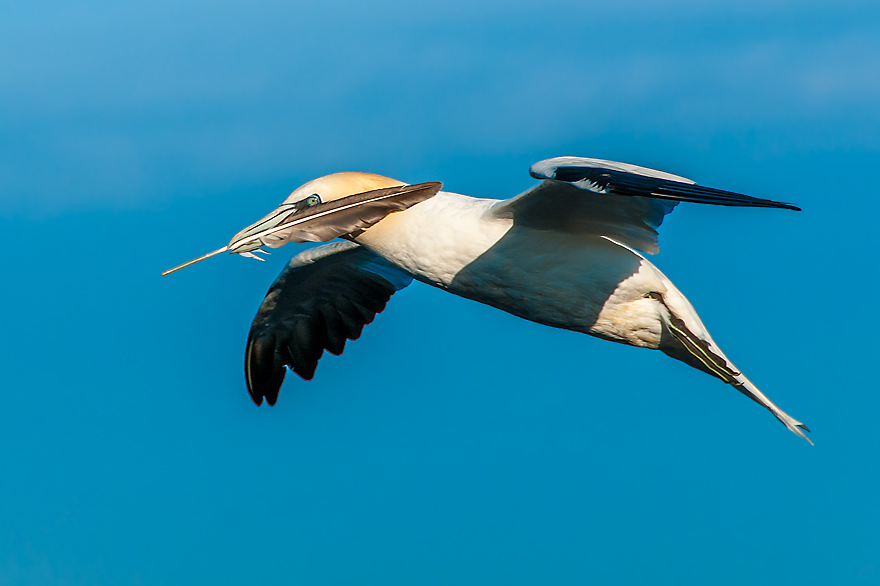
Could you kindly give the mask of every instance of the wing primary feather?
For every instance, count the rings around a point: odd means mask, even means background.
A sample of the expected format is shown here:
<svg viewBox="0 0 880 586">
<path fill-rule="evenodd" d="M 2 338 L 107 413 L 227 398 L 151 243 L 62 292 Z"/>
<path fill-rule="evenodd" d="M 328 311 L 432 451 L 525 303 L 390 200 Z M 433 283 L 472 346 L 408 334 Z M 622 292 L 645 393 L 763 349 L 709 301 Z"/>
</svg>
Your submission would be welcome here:
<svg viewBox="0 0 880 586">
<path fill-rule="evenodd" d="M 779 208 L 800 211 L 800 208 L 792 204 L 754 197 L 734 192 L 678 181 L 671 180 L 600 167 L 581 167 L 569 166 L 556 169 L 552 179 L 574 184 L 586 181 L 602 189 L 596 190 L 587 185 L 587 189 L 602 193 L 610 192 L 620 195 L 665 198 L 694 203 L 730 206 Z"/>
<path fill-rule="evenodd" d="M 337 301 L 337 305 L 339 308 L 339 315 L 342 320 L 346 337 L 352 340 L 357 340 L 360 336 L 364 325 L 361 311 L 350 299 L 344 298 Z"/>
<path fill-rule="evenodd" d="M 264 396 L 269 406 L 274 405 L 278 394 L 276 390 L 280 388 L 285 376 L 285 370 L 283 366 L 279 368 L 275 362 L 276 343 L 274 332 L 263 329 L 250 339 L 248 345 L 246 369 L 246 376 L 250 396 L 257 405 L 261 404 Z"/>
<path fill-rule="evenodd" d="M 760 198 L 723 190 L 696 185 L 692 185 L 669 182 L 662 182 L 656 191 L 661 195 L 669 195 L 676 199 L 698 203 L 709 203 L 717 205 L 749 207 L 762 207 L 786 209 L 801 212 L 801 208 L 793 204 Z"/>
<path fill-rule="evenodd" d="M 318 349 L 317 356 L 314 347 L 315 341 L 310 320 L 303 319 L 298 321 L 293 325 L 291 339 L 287 346 L 293 359 L 292 370 L 304 380 L 311 380 L 314 375 L 320 355 L 323 351 L 323 346 Z"/>
<path fill-rule="evenodd" d="M 329 352 L 338 356 L 343 353 L 347 338 L 343 332 L 344 326 L 338 312 L 333 307 L 327 306 L 322 306 L 319 311 L 324 319 L 326 326 L 326 347 Z"/>
</svg>

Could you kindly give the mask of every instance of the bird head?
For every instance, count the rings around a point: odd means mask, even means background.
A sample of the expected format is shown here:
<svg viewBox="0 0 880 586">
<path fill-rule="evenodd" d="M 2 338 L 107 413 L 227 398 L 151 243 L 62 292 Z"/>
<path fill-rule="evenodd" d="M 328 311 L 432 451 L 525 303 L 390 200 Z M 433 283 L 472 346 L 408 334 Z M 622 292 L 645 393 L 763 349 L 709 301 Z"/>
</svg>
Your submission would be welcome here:
<svg viewBox="0 0 880 586">
<path fill-rule="evenodd" d="M 435 182 L 412 185 L 376 174 L 356 172 L 341 172 L 318 178 L 298 187 L 271 213 L 237 233 L 227 246 L 161 273 L 165 275 L 226 251 L 262 260 L 251 251 L 265 252 L 262 247 L 278 248 L 288 242 L 322 242 L 359 233 L 380 221 L 392 212 L 403 210 L 434 196 L 443 185 Z"/>
<path fill-rule="evenodd" d="M 283 204 L 295 204 L 306 200 L 313 195 L 317 195 L 322 203 L 328 203 L 352 195 L 384 188 L 407 185 L 404 182 L 377 174 L 358 172 L 339 172 L 314 179 L 297 188 L 284 200 Z"/>
</svg>

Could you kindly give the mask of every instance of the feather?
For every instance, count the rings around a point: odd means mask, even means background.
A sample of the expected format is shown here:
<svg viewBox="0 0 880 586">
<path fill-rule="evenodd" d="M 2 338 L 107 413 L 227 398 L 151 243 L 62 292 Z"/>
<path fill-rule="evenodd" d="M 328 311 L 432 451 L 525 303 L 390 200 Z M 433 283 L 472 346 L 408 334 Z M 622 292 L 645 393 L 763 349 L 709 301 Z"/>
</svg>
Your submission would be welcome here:
<svg viewBox="0 0 880 586">
<path fill-rule="evenodd" d="M 325 203 L 309 206 L 300 202 L 284 203 L 262 219 L 236 234 L 227 246 L 162 272 L 162 277 L 223 252 L 237 253 L 252 258 L 263 259 L 251 253 L 264 245 L 277 248 L 289 242 L 324 242 L 340 237 L 357 233 L 374 225 L 391 213 L 407 209 L 436 195 L 443 186 L 438 182 L 404 185 L 358 193 Z"/>
<path fill-rule="evenodd" d="M 237 253 L 250 251 L 263 245 L 276 248 L 290 242 L 324 242 L 370 228 L 392 212 L 404 210 L 434 196 L 442 188 L 442 182 L 425 183 L 384 188 L 356 194 L 306 208 L 299 208 L 294 204 L 284 204 L 261 220 L 249 226 L 234 236 L 227 247 L 230 252 Z"/>
<path fill-rule="evenodd" d="M 606 160 L 571 157 L 558 157 L 537 162 L 530 168 L 530 174 L 537 179 L 555 180 L 573 184 L 579 188 L 599 194 L 612 194 L 628 196 L 637 196 L 687 202 L 728 206 L 769 207 L 801 211 L 795 205 L 698 185 L 690 179 L 644 167 Z"/>
</svg>

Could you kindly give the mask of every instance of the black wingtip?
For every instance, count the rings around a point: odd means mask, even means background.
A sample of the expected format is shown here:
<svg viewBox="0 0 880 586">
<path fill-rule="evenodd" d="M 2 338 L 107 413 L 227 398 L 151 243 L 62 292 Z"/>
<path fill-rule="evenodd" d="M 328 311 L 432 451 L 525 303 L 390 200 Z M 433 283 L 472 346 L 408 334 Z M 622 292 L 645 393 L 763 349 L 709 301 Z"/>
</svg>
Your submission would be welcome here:
<svg viewBox="0 0 880 586">
<path fill-rule="evenodd" d="M 245 374 L 247 389 L 252 400 L 258 407 L 262 404 L 264 397 L 269 406 L 273 406 L 277 400 L 280 389 L 285 377 L 285 368 L 276 366 L 274 361 L 275 347 L 275 338 L 274 333 L 255 332 L 251 331 L 246 348 L 245 357 Z"/>
<path fill-rule="evenodd" d="M 762 199 L 758 201 L 765 202 L 765 207 L 770 207 L 795 211 L 803 211 L 800 207 L 794 204 L 783 202 L 779 202 L 772 200 L 764 200 Z"/>
<path fill-rule="evenodd" d="M 764 207 L 781 209 L 785 209 L 793 211 L 803 211 L 800 207 L 793 204 L 782 202 L 778 202 L 771 200 L 758 200 L 766 203 L 760 204 L 747 204 L 746 208 L 747 207 Z"/>
<path fill-rule="evenodd" d="M 589 164 L 590 165 L 562 165 L 538 172 L 532 167 L 530 174 L 533 178 L 554 180 L 575 184 L 584 180 L 599 189 L 598 193 L 614 193 L 620 195 L 649 197 L 702 204 L 708 204 L 724 206 L 781 208 L 801 212 L 801 208 L 793 204 L 749 196 L 744 194 L 709 187 L 690 182 L 655 176 L 620 169 Z"/>
</svg>

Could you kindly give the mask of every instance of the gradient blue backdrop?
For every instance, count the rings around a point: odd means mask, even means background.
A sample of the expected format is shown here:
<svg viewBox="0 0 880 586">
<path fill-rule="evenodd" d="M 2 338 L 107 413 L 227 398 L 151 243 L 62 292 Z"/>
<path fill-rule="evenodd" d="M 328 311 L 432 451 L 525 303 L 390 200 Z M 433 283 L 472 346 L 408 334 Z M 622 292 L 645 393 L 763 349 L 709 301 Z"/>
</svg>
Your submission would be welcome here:
<svg viewBox="0 0 880 586">
<path fill-rule="evenodd" d="M 158 0 L 136 3 L 84 1 L 5 2 L 0 8 L 0 370 L 0 585 L 193 584 L 798 584 L 880 584 L 877 347 L 877 176 L 880 150 L 880 9 L 872 1 L 542 2 L 450 0 L 425 6 L 407 3 Z M 803 213 L 681 205 L 663 226 L 658 264 L 689 297 L 724 350 L 773 400 L 813 428 L 814 449 L 731 388 L 662 355 L 539 326 L 418 284 L 402 291 L 343 357 L 324 357 L 313 382 L 290 377 L 275 409 L 254 407 L 244 389 L 241 358 L 249 324 L 268 286 L 296 247 L 282 248 L 265 263 L 224 256 L 164 279 L 159 271 L 219 246 L 310 178 L 340 170 L 369 170 L 412 182 L 443 180 L 448 190 L 506 198 L 534 185 L 526 170 L 536 160 L 559 154 L 624 160 L 692 177 L 701 183 L 802 204 Z"/>
</svg>

